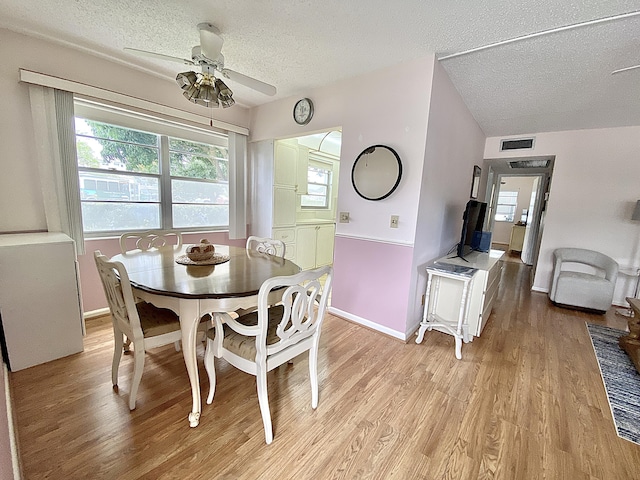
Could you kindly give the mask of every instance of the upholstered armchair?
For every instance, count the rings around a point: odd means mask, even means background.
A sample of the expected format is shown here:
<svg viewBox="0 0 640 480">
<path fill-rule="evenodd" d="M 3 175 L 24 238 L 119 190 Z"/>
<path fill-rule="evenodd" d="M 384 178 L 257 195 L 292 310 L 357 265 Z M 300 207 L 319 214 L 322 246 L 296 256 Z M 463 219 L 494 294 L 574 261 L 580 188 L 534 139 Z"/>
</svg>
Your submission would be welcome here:
<svg viewBox="0 0 640 480">
<path fill-rule="evenodd" d="M 558 248 L 553 253 L 554 263 L 551 289 L 549 295 L 552 302 L 560 305 L 594 310 L 604 313 L 611 307 L 619 267 L 617 262 L 604 254 L 590 250 L 578 248 Z"/>
</svg>

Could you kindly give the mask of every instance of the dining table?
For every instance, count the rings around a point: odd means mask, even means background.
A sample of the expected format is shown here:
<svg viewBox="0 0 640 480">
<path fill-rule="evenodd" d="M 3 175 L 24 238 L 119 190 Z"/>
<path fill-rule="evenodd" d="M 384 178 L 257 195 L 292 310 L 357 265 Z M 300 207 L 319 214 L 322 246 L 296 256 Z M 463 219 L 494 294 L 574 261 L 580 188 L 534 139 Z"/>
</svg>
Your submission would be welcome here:
<svg viewBox="0 0 640 480">
<path fill-rule="evenodd" d="M 301 268 L 290 260 L 244 248 L 225 245 L 214 245 L 216 257 L 221 263 L 192 262 L 188 263 L 185 253 L 188 245 L 176 248 L 168 247 L 146 251 L 134 250 L 113 256 L 111 260 L 121 262 L 126 268 L 136 298 L 150 303 L 160 308 L 168 308 L 179 316 L 183 354 L 192 392 L 192 409 L 188 417 L 190 427 L 196 427 L 199 423 L 201 412 L 201 396 L 196 353 L 198 325 L 203 315 L 237 311 L 256 307 L 259 289 L 263 282 L 271 277 L 292 275 L 300 272 Z M 273 304 L 279 301 L 278 292 L 274 291 L 269 301 Z"/>
</svg>

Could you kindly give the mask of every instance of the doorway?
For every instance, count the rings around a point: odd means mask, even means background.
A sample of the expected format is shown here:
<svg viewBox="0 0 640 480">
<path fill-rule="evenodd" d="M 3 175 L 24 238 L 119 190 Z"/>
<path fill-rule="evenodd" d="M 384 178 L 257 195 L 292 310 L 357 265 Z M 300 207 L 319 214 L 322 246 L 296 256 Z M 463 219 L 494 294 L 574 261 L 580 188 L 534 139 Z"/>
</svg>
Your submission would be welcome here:
<svg viewBox="0 0 640 480">
<path fill-rule="evenodd" d="M 280 225 L 284 230 L 274 231 L 273 235 L 285 235 L 289 242 L 287 246 L 288 257 L 304 270 L 332 264 L 334 251 L 341 148 L 341 130 L 337 128 L 322 132 L 275 141 L 276 152 L 293 148 L 298 151 L 298 183 L 288 204 L 294 214 L 289 223 Z M 282 157 L 276 153 L 276 160 Z"/>
<path fill-rule="evenodd" d="M 545 157 L 527 157 L 504 159 L 485 159 L 484 164 L 488 171 L 486 200 L 489 205 L 489 217 L 488 226 L 492 234 L 492 243 L 496 242 L 496 247 L 507 250 L 519 251 L 522 262 L 532 267 L 532 283 L 535 271 L 544 228 L 544 217 L 555 157 L 546 155 Z"/>
</svg>

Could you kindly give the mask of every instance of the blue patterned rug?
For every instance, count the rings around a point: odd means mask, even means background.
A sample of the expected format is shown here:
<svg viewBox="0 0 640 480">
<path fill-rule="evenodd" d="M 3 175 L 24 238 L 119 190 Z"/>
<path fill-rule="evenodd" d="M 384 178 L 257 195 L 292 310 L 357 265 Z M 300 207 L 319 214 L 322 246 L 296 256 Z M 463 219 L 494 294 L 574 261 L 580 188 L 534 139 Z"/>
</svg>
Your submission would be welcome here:
<svg viewBox="0 0 640 480">
<path fill-rule="evenodd" d="M 618 345 L 618 338 L 628 332 L 594 324 L 587 324 L 588 329 L 604 383 L 618 436 L 635 443 L 640 444 L 640 376 L 630 358 Z"/>
</svg>

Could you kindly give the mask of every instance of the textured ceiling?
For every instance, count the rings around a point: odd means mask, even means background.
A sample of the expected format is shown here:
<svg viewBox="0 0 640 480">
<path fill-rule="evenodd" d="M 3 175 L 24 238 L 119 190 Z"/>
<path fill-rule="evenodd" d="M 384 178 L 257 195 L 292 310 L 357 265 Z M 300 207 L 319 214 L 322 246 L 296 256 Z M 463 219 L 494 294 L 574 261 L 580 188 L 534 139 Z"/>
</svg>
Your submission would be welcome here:
<svg viewBox="0 0 640 480">
<path fill-rule="evenodd" d="M 483 0 L 445 1 L 409 0 L 393 3 L 383 0 L 282 0 L 278 1 L 212 0 L 95 0 L 88 2 L 73 0 L 0 0 L 0 27 L 51 40 L 154 71 L 173 79 L 184 65 L 138 57 L 123 51 L 124 46 L 189 58 L 192 47 L 200 43 L 196 24 L 206 21 L 217 25 L 225 41 L 223 48 L 227 67 L 277 86 L 277 97 L 269 97 L 232 83 L 237 102 L 251 106 L 306 92 L 311 88 L 321 86 L 435 52 L 438 57 L 506 39 L 562 26 L 640 10 L 640 0 L 525 1 Z M 640 63 L 640 16 L 553 34 L 441 61 L 455 85 L 487 136 L 573 129 L 640 125 L 640 69 L 612 76 L 610 71 Z"/>
</svg>

